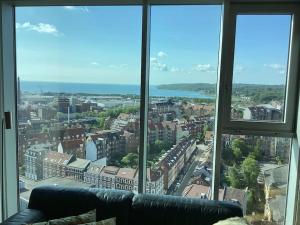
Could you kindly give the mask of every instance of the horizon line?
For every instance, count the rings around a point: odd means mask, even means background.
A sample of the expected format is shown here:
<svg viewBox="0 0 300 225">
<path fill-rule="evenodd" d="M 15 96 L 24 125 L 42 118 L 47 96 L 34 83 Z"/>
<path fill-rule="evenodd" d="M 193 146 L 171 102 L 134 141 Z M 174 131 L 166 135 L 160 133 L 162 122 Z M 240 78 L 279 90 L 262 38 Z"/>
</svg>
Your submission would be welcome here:
<svg viewBox="0 0 300 225">
<path fill-rule="evenodd" d="M 20 79 L 20 82 L 40 82 L 51 83 L 55 83 L 74 84 L 88 84 L 95 85 L 99 84 L 110 85 L 135 85 L 139 86 L 142 84 L 138 83 L 93 83 L 81 82 L 77 82 L 55 81 L 51 81 L 33 80 L 24 80 Z M 180 83 L 168 83 L 152 84 L 148 85 L 150 86 L 167 85 L 186 84 L 202 84 L 217 85 L 217 81 L 216 83 L 203 82 L 199 82 L 195 83 L 195 82 L 188 83 L 182 82 L 178 82 Z M 286 86 L 286 84 L 271 84 L 253 83 L 243 83 L 240 82 L 236 83 L 232 83 L 235 85 L 239 84 L 242 85 L 246 84 L 247 85 L 263 85 L 282 86 Z"/>
</svg>

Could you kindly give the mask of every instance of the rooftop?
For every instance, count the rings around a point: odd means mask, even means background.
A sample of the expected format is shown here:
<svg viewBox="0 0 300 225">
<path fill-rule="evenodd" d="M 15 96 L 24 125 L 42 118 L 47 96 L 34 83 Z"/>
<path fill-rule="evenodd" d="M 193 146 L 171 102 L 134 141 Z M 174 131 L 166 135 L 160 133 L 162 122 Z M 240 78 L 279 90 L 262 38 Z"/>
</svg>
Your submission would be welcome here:
<svg viewBox="0 0 300 225">
<path fill-rule="evenodd" d="M 187 197 L 198 197 L 204 194 L 208 197 L 209 192 L 210 188 L 210 187 L 202 185 L 193 184 L 188 186 L 184 189 L 184 190 L 182 194 L 182 196 Z"/>
<path fill-rule="evenodd" d="M 120 168 L 119 167 L 111 166 L 106 166 L 102 169 L 101 173 L 105 174 L 103 175 L 108 175 L 112 176 L 113 175 L 117 175 L 118 172 Z"/>
<path fill-rule="evenodd" d="M 84 169 L 89 165 L 91 161 L 89 160 L 87 160 L 78 158 L 73 162 L 68 165 L 68 167 L 70 167 L 80 169 Z"/>
<path fill-rule="evenodd" d="M 71 160 L 72 156 L 73 155 L 64 154 L 66 153 L 61 153 L 53 151 L 51 151 L 47 153 L 44 159 L 44 161 L 58 164 L 63 165 L 67 165 L 70 160 Z"/>
<path fill-rule="evenodd" d="M 266 184 L 269 185 L 275 185 L 277 186 L 286 185 L 288 181 L 288 175 L 289 169 L 288 165 L 282 165 L 282 166 L 264 171 L 265 181 Z"/>
<path fill-rule="evenodd" d="M 89 173 L 100 174 L 100 173 L 105 166 L 96 164 L 95 163 L 91 163 L 89 167 L 88 168 L 87 172 Z"/>
<path fill-rule="evenodd" d="M 129 179 L 134 179 L 137 171 L 136 169 L 128 168 L 120 168 L 117 174 L 118 177 Z"/>
<path fill-rule="evenodd" d="M 51 148 L 54 146 L 50 144 L 35 144 L 37 145 L 33 145 L 29 148 L 28 149 L 28 150 L 33 151 L 40 152 L 44 151 L 51 150 Z"/>
</svg>

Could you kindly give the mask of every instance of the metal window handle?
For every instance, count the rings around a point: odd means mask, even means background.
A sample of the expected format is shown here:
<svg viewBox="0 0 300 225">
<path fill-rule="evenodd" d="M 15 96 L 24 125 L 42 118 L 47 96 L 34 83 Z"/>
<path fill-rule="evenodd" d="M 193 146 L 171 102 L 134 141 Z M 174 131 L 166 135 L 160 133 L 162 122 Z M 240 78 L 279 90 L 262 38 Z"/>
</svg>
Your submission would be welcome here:
<svg viewBox="0 0 300 225">
<path fill-rule="evenodd" d="M 11 129 L 12 128 L 11 113 L 12 112 L 5 112 L 4 117 L 5 115 L 5 129 Z"/>
</svg>

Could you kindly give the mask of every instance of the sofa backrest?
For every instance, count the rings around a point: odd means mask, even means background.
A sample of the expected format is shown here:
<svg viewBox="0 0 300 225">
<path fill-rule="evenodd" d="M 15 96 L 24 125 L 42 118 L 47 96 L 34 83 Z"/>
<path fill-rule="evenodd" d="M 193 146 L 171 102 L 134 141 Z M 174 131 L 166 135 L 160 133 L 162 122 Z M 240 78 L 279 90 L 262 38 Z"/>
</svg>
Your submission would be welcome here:
<svg viewBox="0 0 300 225">
<path fill-rule="evenodd" d="M 96 194 L 97 198 L 96 208 L 97 214 L 97 221 L 113 217 L 115 217 L 118 219 L 116 221 L 117 225 L 128 225 L 129 220 L 129 216 L 131 213 L 132 200 L 134 196 L 132 192 L 117 190 L 98 189 Z"/>
<path fill-rule="evenodd" d="M 133 225 L 211 225 L 217 221 L 231 217 L 239 216 L 242 217 L 243 215 L 241 207 L 233 203 L 200 199 L 190 198 L 175 196 L 162 196 L 146 194 L 140 194 L 133 197 L 132 213 L 130 219 L 130 224 Z"/>
<path fill-rule="evenodd" d="M 135 195 L 131 192 L 118 190 L 101 189 L 91 188 L 73 188 L 56 186 L 43 186 L 33 189 L 30 198 L 28 208 L 40 210 L 46 215 L 48 219 L 59 218 L 68 216 L 81 214 L 93 209 L 97 208 L 97 220 L 100 220 L 112 217 L 117 217 L 117 225 L 210 225 L 220 220 L 236 216 L 243 216 L 242 209 L 236 204 L 227 202 L 213 201 L 201 199 L 179 197 L 173 196 L 167 196 L 144 194 Z"/>
<path fill-rule="evenodd" d="M 117 190 L 90 188 L 73 188 L 50 185 L 48 186 L 41 186 L 33 189 L 29 200 L 28 208 L 41 210 L 46 215 L 48 219 L 60 218 L 68 216 L 81 214 L 96 208 L 97 214 L 97 220 L 108 219 L 106 218 L 117 217 L 117 225 L 128 225 L 129 220 L 129 216 L 131 212 L 132 200 L 134 195 L 132 192 Z"/>
</svg>

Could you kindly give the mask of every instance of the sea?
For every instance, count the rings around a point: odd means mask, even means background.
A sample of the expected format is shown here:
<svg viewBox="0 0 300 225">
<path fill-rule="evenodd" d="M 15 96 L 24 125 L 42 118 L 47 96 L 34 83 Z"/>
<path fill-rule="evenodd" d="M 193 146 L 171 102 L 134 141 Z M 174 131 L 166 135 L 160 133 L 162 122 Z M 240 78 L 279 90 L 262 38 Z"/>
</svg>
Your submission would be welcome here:
<svg viewBox="0 0 300 225">
<path fill-rule="evenodd" d="M 20 81 L 21 91 L 24 92 L 34 93 L 38 94 L 47 92 L 64 93 L 78 93 L 95 94 L 108 95 L 112 94 L 127 95 L 140 95 L 140 85 L 109 84 L 103 84 L 81 83 L 74 83 L 52 82 L 28 81 Z M 209 96 L 202 92 L 189 91 L 181 90 L 171 90 L 161 89 L 156 86 L 149 86 L 149 92 L 150 96 L 159 97 L 181 97 L 190 98 L 211 99 L 214 97 Z"/>
</svg>

